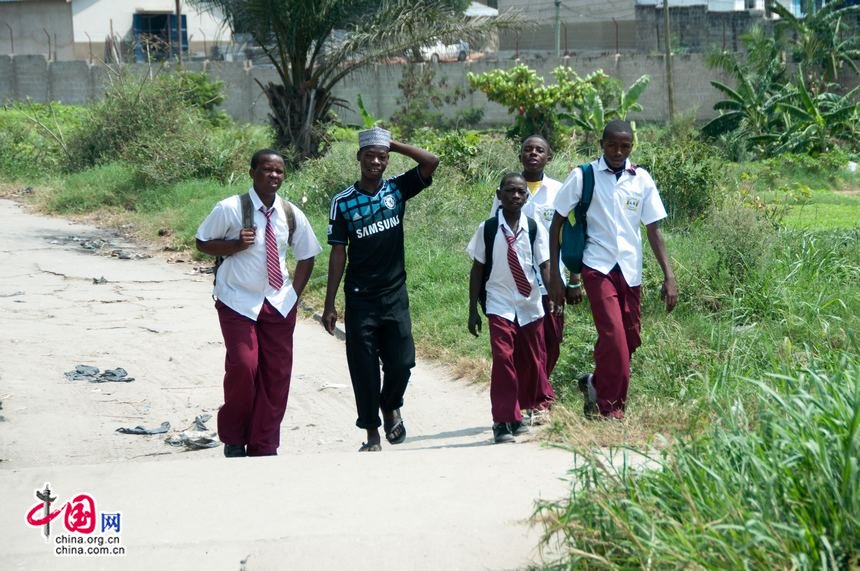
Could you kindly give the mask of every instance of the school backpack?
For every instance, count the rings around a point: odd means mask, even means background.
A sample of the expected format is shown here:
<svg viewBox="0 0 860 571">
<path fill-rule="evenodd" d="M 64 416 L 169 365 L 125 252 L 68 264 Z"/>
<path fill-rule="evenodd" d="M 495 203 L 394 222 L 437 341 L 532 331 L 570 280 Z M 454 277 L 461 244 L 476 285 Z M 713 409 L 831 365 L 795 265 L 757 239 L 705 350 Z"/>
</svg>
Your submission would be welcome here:
<svg viewBox="0 0 860 571">
<path fill-rule="evenodd" d="M 486 316 L 486 285 L 488 281 L 492 270 L 493 260 L 493 245 L 498 229 L 498 217 L 496 216 L 485 221 L 483 229 L 483 237 L 485 249 L 485 258 L 484 269 L 478 297 L 481 307 Z M 527 216 L 529 237 L 532 253 L 537 231 L 537 224 L 535 220 Z"/>
<path fill-rule="evenodd" d="M 242 228 L 249 228 L 253 226 L 253 205 L 249 192 L 240 195 L 240 200 L 242 216 Z M 276 195 L 277 199 L 281 201 L 286 215 L 288 230 L 288 245 L 291 247 L 296 226 L 295 217 L 292 205 L 289 201 L 283 199 L 280 195 Z M 225 256 L 216 256 L 213 271 L 213 285 L 217 284 L 217 272 L 224 260 Z"/>
<path fill-rule="evenodd" d="M 591 163 L 580 165 L 583 177 L 583 183 L 582 194 L 579 202 L 563 223 L 560 239 L 561 260 L 571 273 L 581 273 L 583 264 L 582 260 L 587 236 L 586 213 L 592 200 L 594 187 L 594 173 Z"/>
</svg>

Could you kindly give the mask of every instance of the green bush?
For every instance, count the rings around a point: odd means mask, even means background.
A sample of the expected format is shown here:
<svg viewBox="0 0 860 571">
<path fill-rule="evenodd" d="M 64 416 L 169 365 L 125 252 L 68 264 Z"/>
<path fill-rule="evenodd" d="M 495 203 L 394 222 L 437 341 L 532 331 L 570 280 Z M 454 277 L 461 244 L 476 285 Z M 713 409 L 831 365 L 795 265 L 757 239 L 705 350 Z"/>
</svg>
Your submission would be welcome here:
<svg viewBox="0 0 860 571">
<path fill-rule="evenodd" d="M 545 526 L 544 543 L 565 554 L 548 568 L 560 569 L 854 569 L 860 559 L 860 363 L 855 359 L 826 364 L 831 373 L 809 370 L 788 377 L 772 376 L 764 381 L 749 381 L 756 390 L 753 402 L 712 403 L 720 418 L 703 436 L 694 440 L 679 439 L 662 453 L 651 455 L 647 470 L 614 463 L 603 454 L 585 453 L 571 473 L 571 497 L 560 502 L 540 502 L 535 515 Z"/>
<path fill-rule="evenodd" d="M 195 178 L 213 178 L 226 181 L 245 171 L 248 158 L 255 149 L 271 145 L 271 134 L 264 128 L 227 126 L 214 129 L 205 109 L 194 105 L 206 105 L 198 98 L 209 96 L 209 90 L 200 88 L 204 95 L 193 96 L 194 89 L 178 89 L 193 76 L 159 76 L 154 79 L 123 74 L 117 77 L 107 91 L 104 99 L 89 109 L 88 120 L 69 136 L 69 155 L 66 167 L 72 171 L 79 171 L 97 165 L 120 161 L 132 166 L 142 185 L 163 184 Z"/>
<path fill-rule="evenodd" d="M 711 206 L 718 204 L 719 178 L 722 174 L 722 164 L 714 154 L 713 148 L 699 141 L 683 139 L 672 144 L 648 143 L 640 144 L 635 156 L 637 161 L 649 171 L 654 179 L 666 207 L 670 222 L 683 224 L 700 217 L 708 211 Z"/>
<path fill-rule="evenodd" d="M 18 103 L 0 107 L 0 173 L 12 177 L 36 177 L 60 171 L 65 159 L 68 146 L 64 135 L 80 125 L 86 113 L 84 108 L 53 103 L 44 104 L 26 103 Z"/>
</svg>

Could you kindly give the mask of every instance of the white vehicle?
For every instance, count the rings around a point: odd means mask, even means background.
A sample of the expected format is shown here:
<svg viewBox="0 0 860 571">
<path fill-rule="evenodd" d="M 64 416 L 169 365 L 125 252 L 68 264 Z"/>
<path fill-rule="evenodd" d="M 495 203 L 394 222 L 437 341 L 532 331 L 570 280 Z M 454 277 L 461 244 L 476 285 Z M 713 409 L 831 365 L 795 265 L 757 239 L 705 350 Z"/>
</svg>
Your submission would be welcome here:
<svg viewBox="0 0 860 571">
<path fill-rule="evenodd" d="M 423 60 L 437 63 L 441 61 L 466 61 L 470 50 L 468 42 L 461 40 L 451 44 L 444 44 L 440 39 L 433 43 L 420 47 L 421 56 Z"/>
</svg>

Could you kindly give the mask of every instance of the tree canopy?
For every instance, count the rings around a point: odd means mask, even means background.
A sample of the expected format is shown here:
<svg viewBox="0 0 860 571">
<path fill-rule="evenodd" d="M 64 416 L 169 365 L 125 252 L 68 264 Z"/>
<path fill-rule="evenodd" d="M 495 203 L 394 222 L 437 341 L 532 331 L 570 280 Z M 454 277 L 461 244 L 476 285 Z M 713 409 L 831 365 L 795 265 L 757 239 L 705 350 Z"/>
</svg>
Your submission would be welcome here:
<svg viewBox="0 0 860 571">
<path fill-rule="evenodd" d="M 463 13 L 469 0 L 196 0 L 196 4 L 220 12 L 232 29 L 248 32 L 275 67 L 281 83 L 260 84 L 271 108 L 270 118 L 279 144 L 298 161 L 318 155 L 323 149 L 325 128 L 331 120 L 332 106 L 348 104 L 334 96 L 332 89 L 350 73 L 368 64 L 407 53 L 414 47 L 438 38 L 456 38 L 474 42 L 484 38 L 492 30 L 517 25 L 518 19 L 514 13 L 493 18 L 466 18 Z"/>
</svg>

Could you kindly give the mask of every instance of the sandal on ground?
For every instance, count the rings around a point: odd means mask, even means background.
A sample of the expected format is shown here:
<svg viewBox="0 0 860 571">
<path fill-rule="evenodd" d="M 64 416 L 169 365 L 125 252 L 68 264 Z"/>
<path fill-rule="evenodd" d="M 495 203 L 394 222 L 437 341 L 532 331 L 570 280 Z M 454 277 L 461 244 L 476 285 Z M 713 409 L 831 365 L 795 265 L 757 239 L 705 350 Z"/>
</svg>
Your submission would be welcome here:
<svg viewBox="0 0 860 571">
<path fill-rule="evenodd" d="M 376 452 L 381 451 L 381 445 L 377 443 L 372 444 L 364 442 L 361 446 L 358 451 L 361 452 Z"/>
<path fill-rule="evenodd" d="M 404 442 L 406 438 L 406 430 L 402 419 L 398 418 L 390 425 L 384 426 L 386 439 L 390 444 L 394 445 L 399 444 Z"/>
</svg>

